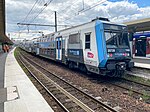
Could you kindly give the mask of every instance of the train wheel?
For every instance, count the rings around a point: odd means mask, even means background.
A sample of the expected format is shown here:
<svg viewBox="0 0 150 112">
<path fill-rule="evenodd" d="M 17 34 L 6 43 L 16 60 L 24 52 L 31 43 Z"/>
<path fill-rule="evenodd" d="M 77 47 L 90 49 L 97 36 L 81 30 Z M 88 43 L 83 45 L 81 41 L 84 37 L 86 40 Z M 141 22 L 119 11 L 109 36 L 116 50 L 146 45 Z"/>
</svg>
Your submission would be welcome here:
<svg viewBox="0 0 150 112">
<path fill-rule="evenodd" d="M 83 71 L 81 72 L 86 72 L 86 68 L 84 64 L 80 64 L 78 68 L 79 68 L 79 70 Z"/>
<path fill-rule="evenodd" d="M 73 69 L 74 67 L 72 62 L 68 62 L 70 63 L 68 65 L 70 69 Z"/>
<path fill-rule="evenodd" d="M 92 73 L 88 71 L 85 65 L 80 65 L 79 68 L 81 71 L 87 73 L 85 74 L 90 74 Z"/>
</svg>

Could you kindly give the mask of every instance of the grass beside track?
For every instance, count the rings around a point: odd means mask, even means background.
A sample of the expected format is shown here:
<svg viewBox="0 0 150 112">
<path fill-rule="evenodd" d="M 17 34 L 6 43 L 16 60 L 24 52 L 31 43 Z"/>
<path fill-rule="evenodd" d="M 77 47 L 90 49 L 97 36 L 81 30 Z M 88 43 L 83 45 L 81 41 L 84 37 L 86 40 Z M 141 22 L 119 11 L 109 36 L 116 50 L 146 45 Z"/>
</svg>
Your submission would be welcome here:
<svg viewBox="0 0 150 112">
<path fill-rule="evenodd" d="M 143 78 L 138 76 L 128 75 L 124 75 L 123 78 L 133 81 L 138 82 L 144 84 L 150 85 L 150 79 Z M 141 96 L 144 101 L 146 101 L 150 99 L 150 95 L 149 97 L 145 92 L 145 94 Z M 143 92 L 144 94 L 144 91 Z M 131 93 L 132 95 L 132 92 Z"/>
<path fill-rule="evenodd" d="M 127 75 L 127 74 L 123 76 L 123 78 L 133 81 L 145 84 L 150 85 L 150 79 L 147 79 L 142 77 L 131 75 Z"/>
</svg>

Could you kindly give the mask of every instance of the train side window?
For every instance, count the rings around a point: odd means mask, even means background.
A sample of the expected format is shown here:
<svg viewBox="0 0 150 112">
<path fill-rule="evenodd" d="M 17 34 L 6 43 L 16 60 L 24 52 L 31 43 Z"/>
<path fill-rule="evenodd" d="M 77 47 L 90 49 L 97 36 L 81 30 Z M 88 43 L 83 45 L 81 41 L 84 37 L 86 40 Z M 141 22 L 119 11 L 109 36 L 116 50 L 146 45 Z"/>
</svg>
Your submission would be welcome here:
<svg viewBox="0 0 150 112">
<path fill-rule="evenodd" d="M 90 49 L 90 45 L 91 37 L 91 33 L 86 33 L 85 36 L 85 49 Z"/>
<path fill-rule="evenodd" d="M 75 33 L 77 34 L 73 34 L 69 35 L 69 44 L 79 44 L 80 42 L 80 33 Z"/>
</svg>

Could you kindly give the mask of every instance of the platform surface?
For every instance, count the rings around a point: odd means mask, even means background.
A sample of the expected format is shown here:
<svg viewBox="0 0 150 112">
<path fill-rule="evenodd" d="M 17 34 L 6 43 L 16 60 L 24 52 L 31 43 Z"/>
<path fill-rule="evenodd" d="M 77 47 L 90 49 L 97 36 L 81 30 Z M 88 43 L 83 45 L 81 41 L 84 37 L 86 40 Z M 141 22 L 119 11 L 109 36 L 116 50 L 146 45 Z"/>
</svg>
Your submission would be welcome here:
<svg viewBox="0 0 150 112">
<path fill-rule="evenodd" d="M 135 66 L 138 67 L 150 69 L 150 58 L 144 58 L 140 57 L 137 57 L 133 58 L 134 63 L 135 61 Z"/>
<path fill-rule="evenodd" d="M 6 99 L 6 95 L 7 97 L 6 93 L 6 89 L 4 89 L 4 74 L 5 66 L 5 62 L 7 54 L 7 53 L 0 52 L 0 112 L 4 112 L 4 102 Z"/>
<path fill-rule="evenodd" d="M 4 84 L 4 88 L 7 92 L 7 98 L 5 102 L 4 103 L 4 112 L 54 112 L 39 92 L 21 68 L 18 64 L 14 56 L 14 48 L 8 55 L 6 59 L 5 70 Z"/>
<path fill-rule="evenodd" d="M 133 60 L 135 63 L 135 65 L 133 66 L 141 68 L 150 69 L 150 58 L 140 57 L 134 57 Z M 147 79 L 150 79 L 150 74 L 144 73 L 140 74 L 132 74 L 139 77 L 142 77 Z"/>
</svg>

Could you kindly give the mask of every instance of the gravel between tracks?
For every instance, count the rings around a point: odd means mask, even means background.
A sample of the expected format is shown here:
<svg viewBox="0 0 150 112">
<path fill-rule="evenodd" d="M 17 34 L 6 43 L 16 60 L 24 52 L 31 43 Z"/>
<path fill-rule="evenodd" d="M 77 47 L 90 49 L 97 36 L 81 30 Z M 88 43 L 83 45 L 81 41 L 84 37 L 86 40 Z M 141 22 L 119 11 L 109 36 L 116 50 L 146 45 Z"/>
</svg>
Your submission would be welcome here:
<svg viewBox="0 0 150 112">
<path fill-rule="evenodd" d="M 28 56 L 36 62 L 40 64 L 44 67 L 45 67 L 49 70 L 54 72 L 58 75 L 62 77 L 66 80 L 70 82 L 80 88 L 84 90 L 103 101 L 112 106 L 120 107 L 123 108 L 119 111 L 124 112 L 150 112 L 150 105 L 143 102 L 142 101 L 129 96 L 126 91 L 123 91 L 108 84 L 99 83 L 95 80 L 91 80 L 90 77 L 86 76 L 82 73 L 80 73 L 67 69 L 60 65 L 50 61 L 45 61 L 33 56 L 28 54 Z"/>
</svg>

